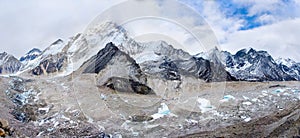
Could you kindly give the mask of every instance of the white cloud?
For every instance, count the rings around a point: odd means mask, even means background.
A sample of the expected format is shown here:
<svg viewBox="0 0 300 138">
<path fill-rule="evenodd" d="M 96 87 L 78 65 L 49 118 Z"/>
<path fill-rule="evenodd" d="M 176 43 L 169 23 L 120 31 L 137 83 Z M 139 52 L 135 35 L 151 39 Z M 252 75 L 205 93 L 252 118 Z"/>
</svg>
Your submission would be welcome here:
<svg viewBox="0 0 300 138">
<path fill-rule="evenodd" d="M 67 0 L 63 1 L 57 0 L 46 0 L 44 1 L 32 0 L 13 2 L 9 0 L 2 0 L 0 3 L 0 31 L 0 43 L 1 41 L 0 52 L 4 51 L 20 56 L 29 50 L 34 47 L 38 47 L 42 49 L 46 47 L 53 41 L 59 38 L 65 39 L 78 33 L 83 31 L 90 21 L 92 21 L 98 14 L 112 6 L 126 0 L 100 0 L 79 1 Z M 252 46 L 257 49 L 263 49 L 268 51 L 275 56 L 292 57 L 300 61 L 298 48 L 299 44 L 296 37 L 300 35 L 299 26 L 300 8 L 300 0 L 293 0 L 289 3 L 283 3 L 282 0 L 232 0 L 234 4 L 249 8 L 249 16 L 258 15 L 257 21 L 267 25 L 251 30 L 242 31 L 238 30 L 248 22 L 238 17 L 226 15 L 227 10 L 234 10 L 232 9 L 223 9 L 218 1 L 209 0 L 205 1 L 193 1 L 195 0 L 186 1 L 180 0 L 184 3 L 188 3 L 199 12 L 203 16 L 210 26 L 224 49 L 232 51 L 236 51 L 244 47 Z M 161 32 L 159 33 L 167 37 L 173 35 L 172 39 L 187 45 L 195 45 L 194 41 L 186 33 L 179 30 L 170 28 L 168 25 L 154 26 L 148 26 L 148 30 L 153 33 Z M 181 18 L 181 21 L 188 23 L 191 27 L 196 22 L 191 18 Z M 179 13 L 178 8 L 167 1 L 162 1 L 169 5 L 169 9 L 173 9 L 173 13 Z M 195 27 L 204 38 L 208 28 L 203 28 L 196 26 Z M 181 11 L 183 15 L 188 13 Z M 165 30 L 159 29 L 164 27 Z"/>
<path fill-rule="evenodd" d="M 215 1 L 204 1 L 203 4 L 204 5 L 202 10 L 200 11 L 201 13 L 212 28 L 220 42 L 221 42 L 225 41 L 226 37 L 231 33 L 238 31 L 241 26 L 243 26 L 244 21 L 235 17 L 231 17 L 227 18 L 224 12 L 220 7 L 220 5 Z"/>
<path fill-rule="evenodd" d="M 263 24 L 269 24 L 284 20 L 293 18 L 298 17 L 300 16 L 300 12 L 299 8 L 300 4 L 299 0 L 290 0 L 286 1 L 282 0 L 248 0 L 244 1 L 240 0 L 233 0 L 233 3 L 236 4 L 241 7 L 246 7 L 248 11 L 248 15 L 246 15 L 250 17 L 253 16 L 258 16 L 257 22 L 259 22 Z"/>
<path fill-rule="evenodd" d="M 200 10 L 199 10 L 204 17 L 211 26 L 215 33 L 223 49 L 234 53 L 242 48 L 251 47 L 255 48 L 259 50 L 266 50 L 276 58 L 279 57 L 292 58 L 300 62 L 299 52 L 300 53 L 299 48 L 300 44 L 297 39 L 298 36 L 300 36 L 300 17 L 300 0 L 290 1 L 289 3 L 285 3 L 281 0 L 248 0 L 244 1 L 240 0 L 233 0 L 232 2 L 238 6 L 236 8 L 246 7 L 249 11 L 248 17 L 249 16 L 257 15 L 257 21 L 265 25 L 261 26 L 261 27 L 243 31 L 238 29 L 242 27 L 247 24 L 248 20 L 239 19 L 233 15 L 229 17 L 226 14 L 227 10 L 236 10 L 234 9 L 222 9 L 221 5 L 216 1 L 205 1 L 200 4 L 203 4 Z"/>
<path fill-rule="evenodd" d="M 208 50 L 213 47 L 217 45 L 217 40 L 211 29 L 208 25 L 199 14 L 188 7 L 170 0 L 168 1 L 164 1 L 158 0 L 158 2 L 154 1 L 146 1 L 142 3 L 135 1 L 130 1 L 126 4 L 118 5 L 117 9 L 111 9 L 112 11 L 107 14 L 102 15 L 94 21 L 91 25 L 92 26 L 104 20 L 109 19 L 121 24 L 125 21 L 131 21 L 131 23 L 126 25 L 126 30 L 132 31 L 135 38 L 138 35 L 144 35 L 151 34 L 151 38 L 155 34 L 164 36 L 168 36 L 173 40 L 177 41 L 176 43 L 177 44 L 181 44 L 181 48 L 186 50 L 192 54 L 196 54 L 203 51 L 203 49 Z M 152 17 L 156 20 L 147 20 Z M 172 44 L 175 44 L 171 42 L 172 41 L 166 41 Z M 205 47 L 200 44 L 205 44 Z"/>
<path fill-rule="evenodd" d="M 102 0 L 99 2 L 98 0 L 82 1 L 65 0 L 65 1 L 56 0 L 36 1 L 38 0 L 19 1 L 18 3 L 4 0 L 0 2 L 0 31 L 0 40 L 2 43 L 0 51 L 5 51 L 13 54 L 18 57 L 22 56 L 26 52 L 35 47 L 43 49 L 58 38 L 66 39 L 78 33 L 83 32 L 86 27 L 92 20 L 102 12 L 112 6 L 126 0 L 114 0 L 113 2 L 109 0 Z M 168 7 L 167 11 L 164 6 L 153 12 L 158 12 L 162 15 L 173 16 L 179 24 L 184 24 L 190 27 L 195 26 L 196 21 L 203 20 L 196 17 L 186 10 L 177 10 L 181 8 L 178 4 L 169 1 L 159 1 L 159 6 L 163 5 Z M 192 45 L 196 45 L 196 40 L 193 44 L 192 41 L 187 41 L 191 39 L 187 36 L 186 32 L 181 32 L 175 29 L 166 28 L 170 31 L 165 30 L 163 31 L 156 26 L 154 30 L 163 32 L 166 36 L 167 31 L 169 36 L 174 35 L 175 39 L 184 43 Z M 202 30 L 197 32 L 198 34 L 202 35 L 201 39 L 207 44 L 213 39 L 208 34 L 213 34 L 205 29 L 209 28 L 202 28 L 197 26 L 192 29 L 197 30 Z M 131 4 L 127 10 L 117 11 L 115 16 L 120 17 L 120 14 L 135 13 L 142 13 L 146 11 L 137 5 L 133 9 Z M 155 1 L 146 1 L 152 3 Z M 180 17 L 177 15 L 183 15 Z M 163 26 L 159 28 L 165 27 Z"/>
<path fill-rule="evenodd" d="M 13 54 L 18 57 L 22 56 L 28 51 L 34 47 L 37 47 L 43 49 L 57 39 L 60 38 L 66 39 L 83 31 L 89 22 L 94 18 L 100 13 L 111 6 L 125 0 L 101 0 L 101 3 L 97 0 L 82 1 L 64 0 L 65 1 L 57 0 L 47 0 L 41 1 L 37 0 L 15 1 L 5 0 L 1 0 L 0 3 L 0 43 L 1 41 L 0 52 L 5 51 Z"/>
<path fill-rule="evenodd" d="M 270 24 L 276 22 L 276 18 L 272 15 L 266 14 L 261 15 L 260 17 L 258 17 L 257 21 L 264 24 Z"/>
<path fill-rule="evenodd" d="M 129 32 L 131 37 L 134 38 L 139 41 L 144 42 L 163 40 L 170 44 L 176 48 L 185 50 L 191 54 L 196 54 L 205 50 L 204 46 L 200 43 L 194 40 L 193 36 L 188 31 L 174 23 L 166 21 L 167 20 L 151 19 L 144 19 L 142 20 L 135 20 L 124 25 L 125 29 Z"/>
<path fill-rule="evenodd" d="M 271 25 L 264 26 L 250 30 L 241 31 L 231 34 L 226 42 L 222 44 L 222 48 L 230 51 L 235 52 L 243 48 L 252 47 L 258 50 L 265 50 L 269 52 L 274 58 L 282 57 L 287 58 L 291 58 L 300 61 L 299 53 L 300 53 L 299 47 L 300 43 L 299 44 L 300 28 L 300 18 L 296 18 L 298 19 L 293 19 L 279 22 Z"/>
<path fill-rule="evenodd" d="M 284 5 L 282 1 L 280 0 L 253 0 L 250 2 L 252 6 L 249 8 L 249 12 L 248 16 L 252 16 L 261 14 L 265 12 L 275 12 L 280 6 Z"/>
</svg>

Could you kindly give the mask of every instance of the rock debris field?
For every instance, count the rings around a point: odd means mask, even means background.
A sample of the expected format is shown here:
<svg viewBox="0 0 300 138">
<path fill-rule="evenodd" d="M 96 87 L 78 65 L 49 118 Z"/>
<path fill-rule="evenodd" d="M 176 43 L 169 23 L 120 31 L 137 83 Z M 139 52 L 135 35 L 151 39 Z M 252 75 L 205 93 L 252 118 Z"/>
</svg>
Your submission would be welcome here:
<svg viewBox="0 0 300 138">
<path fill-rule="evenodd" d="M 199 89 L 189 91 L 181 90 L 176 90 L 171 83 L 167 84 L 162 92 L 161 87 L 154 88 L 150 85 L 156 94 L 145 95 L 130 93 L 123 93 L 102 87 L 97 87 L 93 85 L 85 85 L 95 83 L 93 79 L 93 75 L 83 75 L 76 78 L 54 78 L 56 79 L 42 78 L 37 79 L 31 78 L 26 79 L 19 77 L 0 77 L 0 92 L 0 137 L 94 137 L 107 138 L 111 137 L 115 138 L 128 137 L 295 137 L 300 136 L 299 132 L 300 126 L 300 107 L 299 103 L 300 97 L 300 87 L 299 82 L 228 82 L 209 83 L 199 82 Z M 224 90 L 216 90 L 210 87 L 213 85 L 224 85 Z"/>
</svg>

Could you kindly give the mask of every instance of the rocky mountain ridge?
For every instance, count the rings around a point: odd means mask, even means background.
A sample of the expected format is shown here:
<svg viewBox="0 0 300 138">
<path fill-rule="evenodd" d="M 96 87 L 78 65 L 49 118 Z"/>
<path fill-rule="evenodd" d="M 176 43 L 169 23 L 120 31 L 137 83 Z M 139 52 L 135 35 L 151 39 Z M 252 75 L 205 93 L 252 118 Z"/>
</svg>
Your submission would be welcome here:
<svg viewBox="0 0 300 138">
<path fill-rule="evenodd" d="M 18 72 L 22 65 L 22 63 L 17 59 L 13 56 L 8 54 L 5 52 L 1 53 L 0 54 L 0 74 L 7 74 L 14 73 Z"/>
<path fill-rule="evenodd" d="M 0 54 L 0 72 L 4 66 L 4 73 L 15 73 L 15 75 L 0 77 L 1 100 L 0 125 L 0 136 L 27 137 L 132 137 L 233 137 L 280 137 L 282 132 L 286 138 L 298 135 L 300 106 L 299 105 L 300 93 L 299 82 L 294 81 L 299 77 L 299 64 L 289 59 L 274 60 L 266 51 L 257 51 L 253 49 L 243 49 L 234 54 L 214 48 L 207 52 L 196 55 L 192 55 L 163 41 L 140 43 L 129 37 L 125 29 L 115 24 L 109 22 L 88 28 L 83 34 L 79 34 L 66 41 L 59 39 L 43 51 L 33 50 L 24 56 L 23 63 L 6 53 Z M 11 122 L 11 129 L 4 125 L 2 118 Z"/>
<path fill-rule="evenodd" d="M 88 28 L 84 33 L 71 38 L 66 43 L 60 38 L 43 51 L 34 48 L 19 60 L 23 63 L 15 63 L 23 67 L 16 66 L 16 69 L 11 69 L 12 73 L 19 71 L 25 72 L 29 72 L 35 75 L 45 75 L 55 73 L 56 75 L 65 76 L 77 71 L 89 60 L 95 56 L 109 44 L 114 44 L 118 49 L 131 58 L 139 65 L 141 69 L 145 74 L 152 75 L 168 80 L 180 80 L 182 75 L 187 76 L 192 76 L 209 82 L 214 81 L 233 81 L 237 80 L 248 81 L 287 81 L 300 80 L 300 64 L 290 60 L 288 65 L 278 60 L 275 61 L 266 51 L 257 51 L 253 49 L 243 49 L 234 54 L 215 48 L 205 53 L 200 53 L 194 56 L 180 49 L 177 49 L 163 41 L 143 43 L 137 42 L 129 36 L 125 29 L 111 22 L 105 22 Z"/>
<path fill-rule="evenodd" d="M 205 57 L 204 58 L 209 60 L 213 62 L 220 62 L 225 66 L 227 71 L 238 80 L 251 81 L 288 81 L 299 80 L 297 74 L 290 75 L 287 70 L 288 66 L 284 71 L 282 65 L 279 64 L 275 62 L 275 61 L 271 55 L 269 55 L 267 51 L 257 51 L 252 48 L 248 48 L 250 49 L 244 49 L 240 50 L 236 53 L 234 55 L 226 51 L 221 51 L 217 49 L 214 49 L 206 53 L 201 53 L 195 56 Z M 297 68 L 293 67 L 294 71 L 296 69 L 297 71 Z M 297 65 L 296 62 L 292 62 L 296 64 L 293 65 Z"/>
<path fill-rule="evenodd" d="M 22 62 L 22 64 L 26 65 L 27 63 L 33 60 L 39 56 L 42 52 L 40 49 L 34 48 L 31 50 L 19 59 L 20 62 Z"/>
</svg>

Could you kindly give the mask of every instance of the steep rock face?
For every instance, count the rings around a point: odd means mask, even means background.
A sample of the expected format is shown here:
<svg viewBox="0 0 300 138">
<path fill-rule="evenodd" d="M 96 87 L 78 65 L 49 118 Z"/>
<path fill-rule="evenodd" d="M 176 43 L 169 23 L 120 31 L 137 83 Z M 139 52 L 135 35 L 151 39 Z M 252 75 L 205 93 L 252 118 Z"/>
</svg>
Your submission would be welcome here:
<svg viewBox="0 0 300 138">
<path fill-rule="evenodd" d="M 63 54 L 57 54 L 55 55 L 51 55 L 44 59 L 40 62 L 39 66 L 35 67 L 32 71 L 33 74 L 36 75 L 40 75 L 44 74 L 46 75 L 50 73 L 55 73 L 59 72 L 62 68 L 66 59 L 66 56 Z"/>
<path fill-rule="evenodd" d="M 181 60 L 176 62 L 179 66 L 182 73 L 183 71 L 185 75 L 189 75 L 194 76 L 197 78 L 202 79 L 206 81 L 208 81 L 212 74 L 210 66 L 210 62 L 209 61 L 202 58 L 198 58 L 194 57 L 189 60 L 183 61 Z"/>
<path fill-rule="evenodd" d="M 139 86 L 140 86 L 144 88 L 143 85 L 147 83 L 147 80 L 146 75 L 144 75 L 140 68 L 140 66 L 136 63 L 134 59 L 132 58 L 127 54 L 121 51 L 112 43 L 108 43 L 105 47 L 105 48 L 101 50 L 94 56 L 86 62 L 85 62 L 81 68 L 82 72 L 85 73 L 96 73 L 98 74 L 97 79 L 97 85 L 100 86 L 104 86 L 108 83 L 111 85 L 116 85 L 113 89 L 125 91 L 125 90 L 130 91 L 134 91 L 137 93 L 143 93 L 138 91 L 137 90 Z M 126 87 L 127 89 L 124 87 L 121 88 L 121 84 L 131 84 L 129 85 L 133 87 L 132 88 Z M 119 78 L 117 79 L 111 79 L 115 77 Z"/>
<path fill-rule="evenodd" d="M 295 79 L 286 73 L 279 67 L 271 56 L 265 51 L 257 51 L 251 48 L 250 50 L 245 49 L 238 51 L 235 55 L 231 55 L 227 53 L 223 52 L 223 63 L 226 63 L 227 70 L 235 77 L 240 80 L 253 81 L 286 81 L 295 80 Z"/>
<path fill-rule="evenodd" d="M 180 81 L 181 79 L 181 75 L 178 68 L 176 63 L 170 59 L 169 60 L 166 56 L 164 59 L 162 59 L 154 61 L 147 61 L 140 64 L 141 67 L 143 71 L 144 72 L 150 76 L 158 78 L 165 80 L 176 81 L 174 80 Z"/>
<path fill-rule="evenodd" d="M 161 61 L 156 61 L 146 62 L 141 65 L 144 72 L 151 75 L 152 76 L 157 76 L 163 78 L 161 79 L 170 80 L 177 80 L 181 81 L 181 77 L 184 76 L 194 77 L 200 79 L 204 80 L 208 82 L 227 81 L 232 81 L 237 80 L 233 77 L 227 72 L 222 64 L 216 64 L 200 57 L 193 57 L 188 60 L 175 60 L 173 61 L 169 59 L 165 59 Z"/>
<path fill-rule="evenodd" d="M 5 53 L 0 53 L 0 74 L 7 74 L 16 73 L 21 68 L 22 64 L 20 61 L 11 55 L 8 54 L 4 52 Z"/>
<path fill-rule="evenodd" d="M 191 75 L 209 82 L 228 81 L 232 81 L 237 80 L 229 74 L 225 69 L 223 65 L 221 64 L 214 63 L 200 57 L 194 57 L 189 60 L 183 61 L 177 61 L 178 66 L 183 74 Z"/>
<path fill-rule="evenodd" d="M 161 78 L 168 80 L 181 80 L 181 75 L 186 75 L 195 77 L 199 79 L 202 79 L 208 82 L 217 81 L 232 81 L 237 80 L 233 77 L 226 71 L 224 66 L 219 59 L 219 55 L 214 52 L 210 53 L 206 53 L 206 57 L 210 57 L 209 60 L 204 59 L 201 57 L 194 56 L 194 57 L 190 56 L 189 54 L 184 52 L 179 52 L 183 50 L 174 49 L 171 45 L 168 47 L 163 48 L 165 52 L 161 52 L 161 58 L 150 60 L 141 64 L 142 69 L 147 73 L 153 75 L 161 74 Z M 203 55 L 204 53 L 200 54 Z M 159 51 L 155 52 L 156 53 Z"/>
<path fill-rule="evenodd" d="M 159 68 L 162 69 L 161 73 L 162 77 L 167 79 L 168 80 L 181 80 L 181 78 L 178 67 L 177 66 L 173 61 L 166 59 L 165 58 L 164 62 L 159 65 Z"/>
</svg>

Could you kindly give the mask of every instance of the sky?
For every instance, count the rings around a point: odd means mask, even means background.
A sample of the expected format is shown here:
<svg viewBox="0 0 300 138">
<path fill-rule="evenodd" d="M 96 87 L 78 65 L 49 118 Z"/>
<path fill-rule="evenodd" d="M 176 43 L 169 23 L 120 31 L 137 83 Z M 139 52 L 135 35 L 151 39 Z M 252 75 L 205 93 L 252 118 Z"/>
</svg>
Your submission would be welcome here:
<svg viewBox="0 0 300 138">
<path fill-rule="evenodd" d="M 300 62 L 300 44 L 298 40 L 300 35 L 300 0 L 178 0 L 200 14 L 212 29 L 220 46 L 221 50 L 226 50 L 234 53 L 243 48 L 251 47 L 260 50 L 266 50 L 275 58 L 281 57 L 286 58 L 291 58 Z M 28 0 L 24 1 L 18 0 L 0 0 L 0 52 L 6 52 L 19 57 L 23 55 L 31 49 L 36 47 L 43 50 L 56 40 L 60 38 L 66 40 L 70 37 L 83 32 L 90 22 L 94 20 L 99 14 L 113 6 L 125 1 L 125 0 L 55 0 Z M 169 29 L 173 31 L 163 34 L 178 38 L 177 40 L 185 44 L 189 39 L 186 34 L 176 30 L 183 30 L 181 29 Z M 172 9 L 172 3 L 169 8 Z"/>
</svg>

